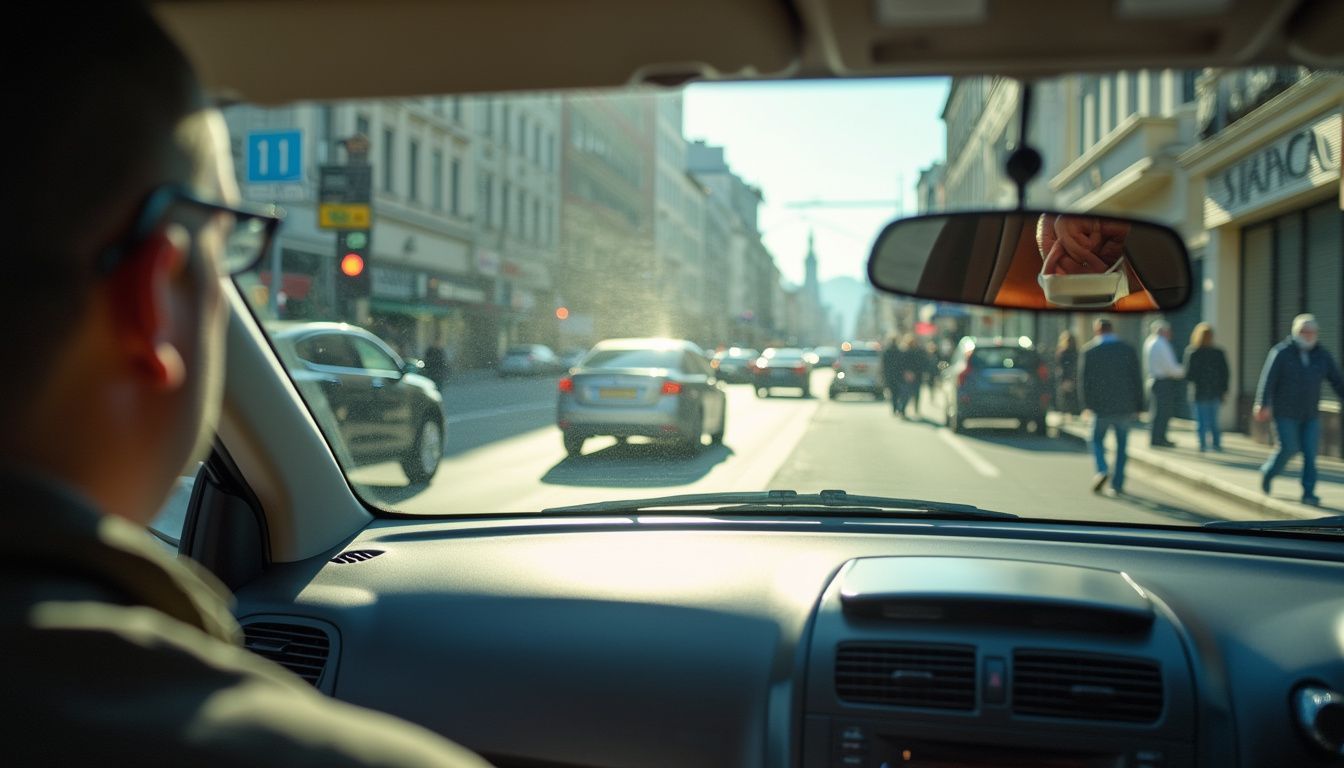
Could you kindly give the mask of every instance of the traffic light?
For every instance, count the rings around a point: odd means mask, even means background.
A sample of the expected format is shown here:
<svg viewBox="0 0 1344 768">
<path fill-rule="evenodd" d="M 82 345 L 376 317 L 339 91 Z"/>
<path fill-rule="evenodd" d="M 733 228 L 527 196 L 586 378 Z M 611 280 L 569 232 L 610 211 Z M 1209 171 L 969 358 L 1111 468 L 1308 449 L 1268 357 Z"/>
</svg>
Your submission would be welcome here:
<svg viewBox="0 0 1344 768">
<path fill-rule="evenodd" d="M 338 302 L 349 313 L 352 308 L 351 302 L 358 299 L 367 298 L 371 295 L 371 271 L 368 259 L 370 248 L 369 230 L 346 230 L 337 232 L 337 250 L 336 291 Z"/>
</svg>

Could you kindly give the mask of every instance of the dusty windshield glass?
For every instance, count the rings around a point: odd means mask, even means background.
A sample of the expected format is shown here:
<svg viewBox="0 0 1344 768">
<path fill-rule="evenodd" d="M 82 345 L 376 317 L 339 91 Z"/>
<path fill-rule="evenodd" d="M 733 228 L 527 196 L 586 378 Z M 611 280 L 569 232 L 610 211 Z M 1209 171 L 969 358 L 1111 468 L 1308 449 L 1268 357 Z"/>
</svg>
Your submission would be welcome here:
<svg viewBox="0 0 1344 768">
<path fill-rule="evenodd" d="M 1344 512 L 1340 356 L 1344 351 L 1344 217 L 1340 182 L 1342 75 L 1296 68 L 1114 72 L 1064 77 L 1036 84 L 1028 139 L 1045 160 L 1024 201 L 1034 208 L 1137 218 L 1174 227 L 1192 256 L 1195 296 L 1180 310 L 1108 316 L 1094 312 L 1036 314 L 877 294 L 866 281 L 867 256 L 881 228 L 895 216 L 1016 205 L 1002 161 L 1019 142 L 1020 83 L 1003 77 L 693 85 L 686 88 L 466 95 L 227 108 L 240 184 L 249 201 L 280 204 L 288 213 L 273 253 L 238 282 L 359 494 L 374 507 L 428 515 L 523 512 L 590 502 L 687 493 L 826 489 L 969 504 L 1030 517 L 1164 525 Z"/>
</svg>

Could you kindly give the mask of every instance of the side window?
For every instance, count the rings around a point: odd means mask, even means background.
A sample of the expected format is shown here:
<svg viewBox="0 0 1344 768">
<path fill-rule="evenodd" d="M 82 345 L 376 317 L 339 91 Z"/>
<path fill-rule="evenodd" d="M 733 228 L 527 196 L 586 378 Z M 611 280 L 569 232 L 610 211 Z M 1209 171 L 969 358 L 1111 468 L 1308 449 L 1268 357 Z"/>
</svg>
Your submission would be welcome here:
<svg viewBox="0 0 1344 768">
<path fill-rule="evenodd" d="M 192 469 L 190 474 L 179 477 L 164 505 L 147 527 L 151 534 L 158 540 L 168 546 L 171 552 L 175 553 L 182 534 L 189 504 L 198 474 L 202 465 L 198 462 Z"/>
<path fill-rule="evenodd" d="M 708 366 L 706 362 L 700 356 L 688 351 L 683 353 L 683 359 L 682 366 L 685 372 L 692 374 L 701 375 L 712 376 L 713 372 Z"/>
<path fill-rule="evenodd" d="M 359 358 L 359 367 L 369 370 L 380 371 L 398 372 L 401 368 L 392 357 L 377 345 L 364 338 L 353 338 L 352 341 Z"/>
<path fill-rule="evenodd" d="M 295 347 L 300 358 L 319 365 L 352 368 L 361 368 L 360 358 L 345 336 L 334 334 L 309 337 L 299 342 Z"/>
</svg>

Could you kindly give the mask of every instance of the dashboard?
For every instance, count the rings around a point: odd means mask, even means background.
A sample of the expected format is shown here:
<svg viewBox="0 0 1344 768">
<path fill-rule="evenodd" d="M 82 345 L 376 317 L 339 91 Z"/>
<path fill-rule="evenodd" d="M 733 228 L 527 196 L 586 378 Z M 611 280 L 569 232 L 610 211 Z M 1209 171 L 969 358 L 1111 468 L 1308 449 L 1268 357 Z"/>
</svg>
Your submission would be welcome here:
<svg viewBox="0 0 1344 768">
<path fill-rule="evenodd" d="M 1339 765 L 1344 706 L 1334 692 L 1344 689 L 1344 548 L 1336 542 L 1209 532 L 1012 522 L 886 521 L 801 515 L 773 520 L 695 517 L 379 520 L 341 547 L 310 561 L 276 565 L 237 593 L 248 645 L 295 670 L 327 694 L 415 721 L 481 753 L 498 766 L 766 766 L 908 768 L 1051 766 L 1055 768 L 1174 768 L 1189 766 Z"/>
</svg>

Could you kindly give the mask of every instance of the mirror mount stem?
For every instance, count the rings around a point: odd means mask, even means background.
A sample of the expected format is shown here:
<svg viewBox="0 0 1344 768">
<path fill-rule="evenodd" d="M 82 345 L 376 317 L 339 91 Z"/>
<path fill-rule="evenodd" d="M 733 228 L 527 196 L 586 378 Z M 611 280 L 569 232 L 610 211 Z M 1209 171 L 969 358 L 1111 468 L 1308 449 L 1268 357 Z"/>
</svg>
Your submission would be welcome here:
<svg viewBox="0 0 1344 768">
<path fill-rule="evenodd" d="M 1026 205 L 1026 187 L 1039 173 L 1043 165 L 1041 154 L 1028 143 L 1028 129 L 1031 114 L 1033 87 L 1030 82 L 1023 82 L 1021 88 L 1019 138 L 1016 149 L 1006 158 L 1005 171 L 1009 178 L 1015 183 L 1017 190 L 1017 210 L 1024 210 Z"/>
</svg>

